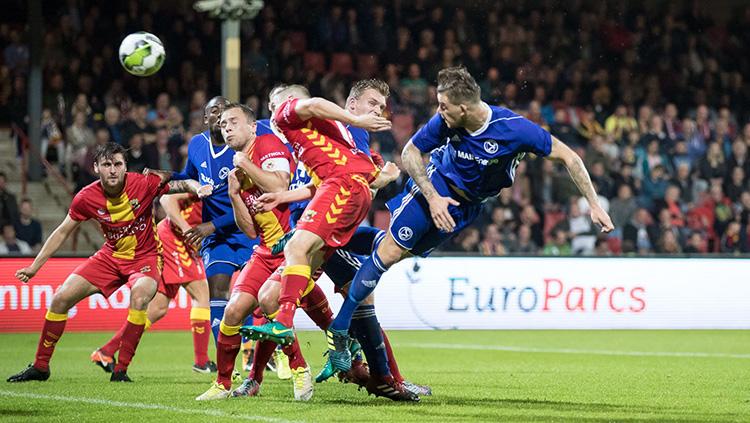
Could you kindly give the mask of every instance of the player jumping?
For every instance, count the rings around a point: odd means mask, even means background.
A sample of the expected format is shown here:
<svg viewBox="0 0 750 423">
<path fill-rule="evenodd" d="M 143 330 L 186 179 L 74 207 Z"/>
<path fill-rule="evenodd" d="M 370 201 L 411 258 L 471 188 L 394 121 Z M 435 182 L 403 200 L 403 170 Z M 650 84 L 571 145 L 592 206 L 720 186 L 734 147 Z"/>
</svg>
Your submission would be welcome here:
<svg viewBox="0 0 750 423">
<path fill-rule="evenodd" d="M 388 206 L 391 212 L 391 223 L 388 233 L 372 255 L 361 267 L 352 283 L 347 297 L 330 330 L 333 342 L 329 342 L 329 359 L 333 368 L 344 372 L 349 369 L 351 356 L 347 347 L 349 339 L 348 330 L 354 313 L 360 303 L 372 293 L 384 271 L 408 255 L 426 256 L 440 244 L 471 223 L 478 215 L 485 200 L 498 194 L 501 189 L 512 185 L 517 165 L 528 152 L 564 164 L 580 191 L 590 204 L 592 221 L 602 227 L 602 233 L 614 230 L 611 220 L 601 206 L 588 174 L 579 156 L 544 129 L 507 109 L 488 105 L 480 100 L 480 90 L 473 77 L 461 66 L 441 70 L 438 75 L 438 113 L 412 137 L 402 151 L 402 162 L 410 177 L 404 192 L 389 201 Z M 434 157 L 425 169 L 422 155 L 437 149 L 443 150 L 439 161 Z"/>
</svg>

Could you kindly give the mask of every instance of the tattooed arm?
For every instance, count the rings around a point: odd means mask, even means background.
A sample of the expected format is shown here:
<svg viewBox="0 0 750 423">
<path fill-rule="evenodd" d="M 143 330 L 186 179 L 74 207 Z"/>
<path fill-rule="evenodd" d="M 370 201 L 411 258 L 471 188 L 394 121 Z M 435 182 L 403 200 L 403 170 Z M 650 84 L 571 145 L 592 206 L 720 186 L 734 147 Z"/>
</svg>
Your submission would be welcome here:
<svg viewBox="0 0 750 423">
<path fill-rule="evenodd" d="M 449 205 L 459 206 L 459 202 L 450 197 L 443 197 L 439 195 L 434 186 L 427 175 L 421 151 L 410 140 L 403 149 L 401 154 L 402 164 L 429 204 L 432 218 L 437 228 L 445 232 L 452 232 L 455 227 L 455 222 L 448 210 Z"/>
<path fill-rule="evenodd" d="M 581 194 L 585 197 L 589 204 L 591 209 L 591 218 L 593 222 L 601 226 L 601 231 L 606 233 L 611 232 L 614 228 L 613 224 L 609 216 L 602 208 L 589 175 L 580 156 L 555 137 L 552 137 L 552 142 L 551 153 L 547 158 L 556 162 L 562 163 L 567 169 L 572 179 L 578 188 Z"/>
</svg>

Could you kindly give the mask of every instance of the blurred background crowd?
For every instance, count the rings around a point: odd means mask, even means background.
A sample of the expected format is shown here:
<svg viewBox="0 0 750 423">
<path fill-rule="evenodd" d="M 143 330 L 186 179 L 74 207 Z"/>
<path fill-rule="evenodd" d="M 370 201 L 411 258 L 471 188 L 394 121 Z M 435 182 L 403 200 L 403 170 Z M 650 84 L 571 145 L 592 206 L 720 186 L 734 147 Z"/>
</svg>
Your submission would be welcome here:
<svg viewBox="0 0 750 423">
<path fill-rule="evenodd" d="M 750 87 L 742 75 L 750 75 L 750 6 L 724 11 L 725 18 L 716 17 L 704 2 L 520 1 L 474 3 L 394 0 L 377 2 L 270 0 L 256 18 L 242 23 L 242 100 L 267 118 L 267 93 L 278 82 L 303 83 L 315 94 L 343 104 L 352 80 L 379 76 L 392 88 L 387 113 L 394 123 L 392 131 L 372 135 L 373 147 L 398 164 L 401 146 L 436 110 L 435 79 L 439 69 L 463 63 L 480 83 L 484 101 L 520 112 L 575 149 L 583 157 L 603 202 L 618 230 L 607 236 L 600 235 L 587 215 L 587 205 L 563 170 L 540 158 L 528 157 L 518 168 L 514 186 L 487 202 L 479 222 L 442 247 L 444 251 L 489 255 L 525 254 L 590 255 L 712 253 L 747 253 L 750 212 Z M 194 11 L 191 2 L 116 2 L 105 6 L 95 1 L 71 0 L 45 4 L 43 128 L 43 155 L 79 188 L 92 181 L 92 151 L 95 146 L 112 140 L 127 147 L 131 171 L 145 168 L 182 169 L 190 137 L 204 130 L 203 108 L 208 98 L 220 93 L 221 61 L 220 22 Z M 26 113 L 29 48 L 22 7 L 16 2 L 0 25 L 0 125 L 29 126 Z M 116 51 L 123 36 L 141 29 L 158 35 L 165 44 L 168 59 L 155 76 L 137 79 L 121 70 Z M 19 235 L 24 208 L 30 209 L 5 190 L 2 176 L 0 221 Z M 406 177 L 379 193 L 369 221 L 381 226 L 388 222 L 383 202 L 400 190 Z"/>
</svg>

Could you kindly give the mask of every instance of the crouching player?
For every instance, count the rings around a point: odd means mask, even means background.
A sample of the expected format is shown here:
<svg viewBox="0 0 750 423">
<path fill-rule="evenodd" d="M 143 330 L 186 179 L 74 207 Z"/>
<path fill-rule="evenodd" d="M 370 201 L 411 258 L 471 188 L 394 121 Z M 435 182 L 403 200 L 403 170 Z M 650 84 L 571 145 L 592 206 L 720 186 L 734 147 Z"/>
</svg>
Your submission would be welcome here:
<svg viewBox="0 0 750 423">
<path fill-rule="evenodd" d="M 64 332 L 68 311 L 80 301 L 91 295 L 100 293 L 107 297 L 130 280 L 132 285 L 127 323 L 122 336 L 119 359 L 109 380 L 130 382 L 127 372 L 145 327 L 148 303 L 155 295 L 162 265 L 153 219 L 153 200 L 168 191 L 165 179 L 157 175 L 146 175 L 126 172 L 125 148 L 112 142 L 97 147 L 94 157 L 94 172 L 99 176 L 99 180 L 83 188 L 73 199 L 68 214 L 47 240 L 31 265 L 16 271 L 16 277 L 25 283 L 35 276 L 44 264 L 60 247 L 71 233 L 84 221 L 91 219 L 98 221 L 106 239 L 101 249 L 73 271 L 53 297 L 44 322 L 36 353 L 36 360 L 22 371 L 8 378 L 8 382 L 24 382 L 34 380 L 47 380 L 50 375 L 50 361 L 56 345 Z"/>
<path fill-rule="evenodd" d="M 146 329 L 166 315 L 169 309 L 169 302 L 177 296 L 180 286 L 184 287 L 192 300 L 190 316 L 193 339 L 194 356 L 193 371 L 200 373 L 216 372 L 216 364 L 209 359 L 208 346 L 211 330 L 210 325 L 209 292 L 203 264 L 196 247 L 185 242 L 183 234 L 202 222 L 201 212 L 202 204 L 197 196 L 188 192 L 161 196 L 160 203 L 168 216 L 157 225 L 158 235 L 162 244 L 162 255 L 164 267 L 156 295 L 148 307 Z M 108 372 L 112 371 L 116 363 L 115 354 L 120 348 L 122 336 L 127 325 L 125 325 L 104 345 L 91 353 L 91 361 L 98 365 Z"/>
</svg>

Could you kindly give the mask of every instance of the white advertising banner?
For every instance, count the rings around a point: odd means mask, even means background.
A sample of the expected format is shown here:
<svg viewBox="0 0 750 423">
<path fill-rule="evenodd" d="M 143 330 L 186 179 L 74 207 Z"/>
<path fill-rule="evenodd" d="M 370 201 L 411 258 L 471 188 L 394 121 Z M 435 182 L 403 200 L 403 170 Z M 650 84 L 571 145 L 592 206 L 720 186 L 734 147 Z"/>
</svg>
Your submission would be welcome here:
<svg viewBox="0 0 750 423">
<path fill-rule="evenodd" d="M 741 259 L 613 258 L 558 258 L 436 257 L 424 259 L 408 259 L 396 265 L 384 275 L 375 291 L 376 310 L 382 326 L 391 329 L 750 329 L 750 260 Z M 319 283 L 327 293 L 333 309 L 338 310 L 342 301 L 341 295 L 333 294 L 333 284 L 324 276 Z M 300 310 L 296 324 L 301 328 L 314 328 L 312 324 Z"/>
</svg>

